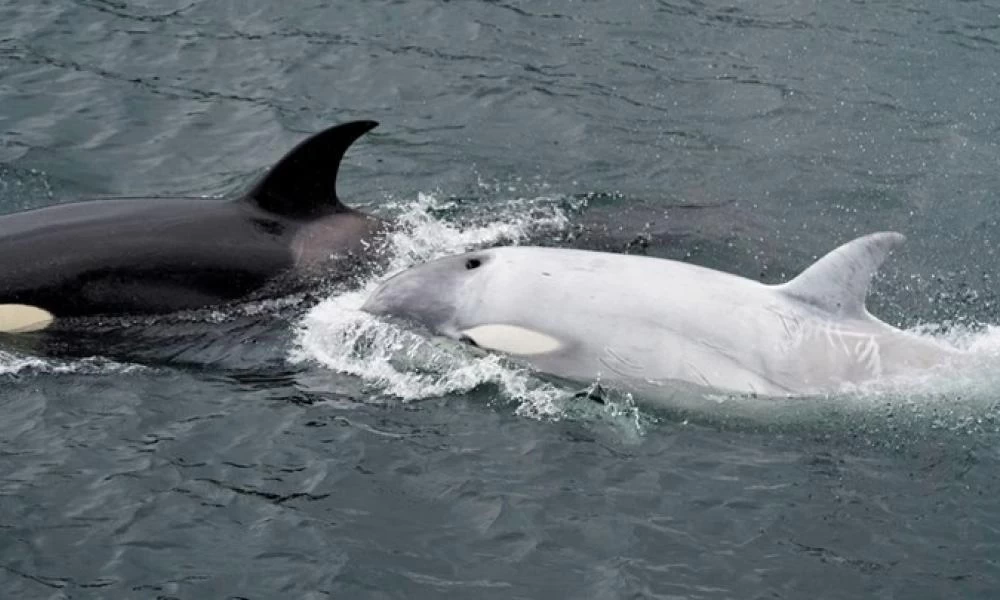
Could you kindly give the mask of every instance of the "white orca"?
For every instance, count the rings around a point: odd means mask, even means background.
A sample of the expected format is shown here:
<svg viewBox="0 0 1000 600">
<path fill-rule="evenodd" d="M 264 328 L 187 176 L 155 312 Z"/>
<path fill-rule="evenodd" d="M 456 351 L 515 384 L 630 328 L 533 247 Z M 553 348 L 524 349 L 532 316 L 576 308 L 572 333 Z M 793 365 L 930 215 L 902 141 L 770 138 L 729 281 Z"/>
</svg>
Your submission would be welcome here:
<svg viewBox="0 0 1000 600">
<path fill-rule="evenodd" d="M 369 298 L 362 309 L 376 315 L 391 315 L 419 323 L 436 333 L 508 354 L 544 373 L 576 380 L 615 383 L 642 390 L 677 382 L 718 390 L 776 396 L 824 393 L 855 384 L 901 375 L 943 364 L 959 352 L 933 340 L 897 329 L 871 316 L 864 305 L 871 279 L 890 251 L 905 239 L 900 233 L 884 232 L 861 237 L 834 250 L 786 284 L 769 285 L 730 274 L 672 260 L 578 250 L 531 247 L 496 248 L 443 258 L 405 270 L 384 282 Z"/>
</svg>

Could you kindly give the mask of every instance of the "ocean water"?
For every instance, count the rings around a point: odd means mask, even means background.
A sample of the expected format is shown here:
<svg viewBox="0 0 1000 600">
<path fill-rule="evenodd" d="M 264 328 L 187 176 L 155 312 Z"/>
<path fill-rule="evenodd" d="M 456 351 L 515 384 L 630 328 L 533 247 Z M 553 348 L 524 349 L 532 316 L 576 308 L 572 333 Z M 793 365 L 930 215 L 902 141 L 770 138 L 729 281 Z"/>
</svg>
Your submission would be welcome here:
<svg viewBox="0 0 1000 600">
<path fill-rule="evenodd" d="M 195 195 L 211 202 L 241 190 L 303 136 L 337 122 L 368 117 L 382 123 L 348 152 L 338 189 L 346 203 L 397 220 L 393 262 L 356 285 L 331 284 L 308 295 L 155 319 L 120 319 L 97 323 L 56 357 L 19 338 L 0 341 L 0 598 L 995 598 L 1000 591 L 1000 311 L 998 307 L 1000 150 L 1000 5 L 994 2 L 608 1 L 212 2 L 193 0 L 0 0 L 0 213 L 95 197 Z M 356 310 L 376 281 L 394 269 L 468 248 L 517 243 L 581 247 L 681 259 L 771 282 L 783 281 L 844 240 L 883 228 L 904 232 L 909 242 L 885 267 L 868 305 L 881 318 L 975 351 L 969 368 L 815 398 L 780 400 L 705 394 L 657 409 L 613 389 L 603 406 L 508 362 L 376 321 Z"/>
</svg>

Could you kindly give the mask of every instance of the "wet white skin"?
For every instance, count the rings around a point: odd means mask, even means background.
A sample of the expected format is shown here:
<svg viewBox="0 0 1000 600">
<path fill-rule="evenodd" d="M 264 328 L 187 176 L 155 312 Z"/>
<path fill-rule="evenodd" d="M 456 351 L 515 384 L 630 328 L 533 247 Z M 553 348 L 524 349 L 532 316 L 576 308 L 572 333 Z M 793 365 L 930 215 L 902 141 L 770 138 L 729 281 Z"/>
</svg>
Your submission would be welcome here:
<svg viewBox="0 0 1000 600">
<path fill-rule="evenodd" d="M 896 376 L 945 363 L 958 352 L 935 341 L 904 332 L 870 316 L 863 301 L 874 272 L 904 236 L 894 233 L 877 233 L 852 241 L 827 255 L 789 283 L 773 286 L 678 261 L 565 249 L 522 247 L 498 248 L 441 259 L 404 271 L 382 284 L 362 307 L 368 312 L 401 317 L 421 324 L 438 333 L 511 355 L 541 371 L 566 378 L 614 382 L 639 387 L 679 381 L 719 390 L 776 395 L 819 393 L 836 390 L 839 386 Z"/>
</svg>

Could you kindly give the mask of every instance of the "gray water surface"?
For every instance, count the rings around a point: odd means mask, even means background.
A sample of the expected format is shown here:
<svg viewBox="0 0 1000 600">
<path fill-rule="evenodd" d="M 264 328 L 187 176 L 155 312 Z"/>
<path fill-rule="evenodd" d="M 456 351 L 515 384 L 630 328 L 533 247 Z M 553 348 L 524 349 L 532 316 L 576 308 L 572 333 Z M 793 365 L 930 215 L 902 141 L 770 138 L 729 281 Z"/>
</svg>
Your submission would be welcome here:
<svg viewBox="0 0 1000 600">
<path fill-rule="evenodd" d="M 349 151 L 338 188 L 346 203 L 391 216 L 433 199 L 411 241 L 422 242 L 437 225 L 451 228 L 436 241 L 458 247 L 468 242 L 455 231 L 520 223 L 528 242 L 635 252 L 682 259 L 768 281 L 784 280 L 842 241 L 881 228 L 907 233 L 908 247 L 890 261 L 870 303 L 873 312 L 898 325 L 932 324 L 988 343 L 997 316 L 1000 164 L 1000 5 L 994 2 L 611 1 L 211 2 L 206 1 L 0 0 L 0 211 L 8 212 L 95 196 L 221 195 L 239 190 L 305 135 L 337 122 L 370 117 L 383 124 Z M 501 379 L 481 378 L 451 392 L 408 400 L 386 393 L 375 378 L 342 372 L 298 345 L 310 302 L 293 298 L 275 307 L 186 315 L 163 323 L 121 322 L 134 353 L 40 357 L 30 343 L 7 340 L 0 348 L 0 598 L 994 598 L 1000 590 L 999 378 L 900 394 L 768 406 L 765 418 L 706 401 L 706 410 L 654 411 L 622 400 L 607 406 L 565 403 L 543 411 Z M 535 211 L 564 215 L 566 223 L 542 224 Z M 499 233 L 480 242 L 508 243 Z"/>
</svg>

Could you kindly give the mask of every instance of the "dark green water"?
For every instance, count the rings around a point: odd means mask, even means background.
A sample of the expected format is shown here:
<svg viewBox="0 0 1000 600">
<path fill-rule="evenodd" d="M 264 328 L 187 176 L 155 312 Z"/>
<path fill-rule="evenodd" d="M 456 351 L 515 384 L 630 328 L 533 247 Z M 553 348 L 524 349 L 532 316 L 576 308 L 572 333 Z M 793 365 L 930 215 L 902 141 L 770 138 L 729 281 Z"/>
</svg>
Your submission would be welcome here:
<svg viewBox="0 0 1000 600">
<path fill-rule="evenodd" d="M 0 598 L 995 598 L 1000 591 L 1000 484 L 997 479 L 1000 379 L 995 368 L 915 388 L 786 403 L 704 401 L 705 410 L 652 411 L 619 398 L 605 407 L 572 401 L 569 392 L 502 363 L 443 347 L 407 354 L 413 342 L 351 315 L 362 293 L 335 288 L 313 309 L 296 300 L 124 325 L 137 355 L 40 359 L 26 343 L 0 348 Z M 944 325 L 948 335 L 995 356 L 997 315 L 1000 169 L 1000 5 L 988 2 L 694 2 L 276 2 L 0 0 L 0 212 L 108 195 L 219 195 L 238 190 L 305 135 L 338 121 L 372 117 L 383 124 L 349 152 L 340 193 L 348 203 L 406 221 L 397 249 L 410 262 L 475 245 L 516 241 L 632 251 L 688 260 L 770 281 L 783 280 L 841 241 L 880 228 L 906 232 L 909 246 L 889 263 L 870 306 L 891 323 Z"/>
</svg>

